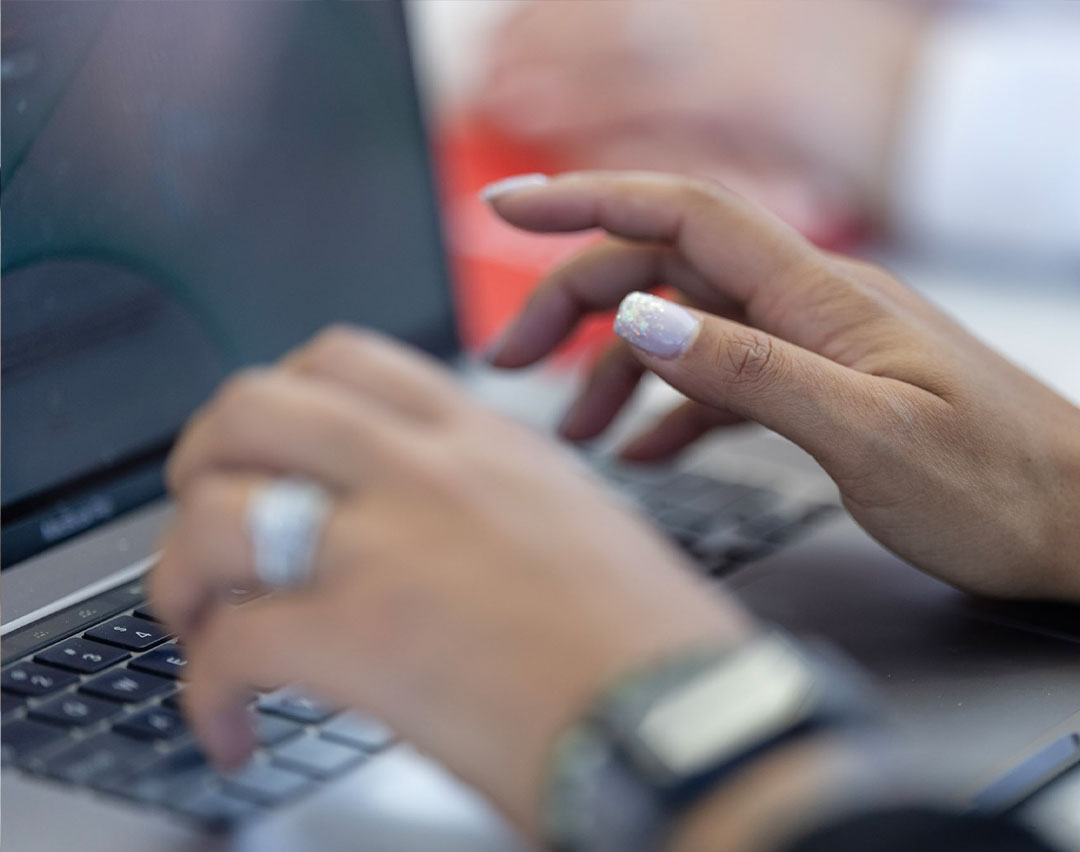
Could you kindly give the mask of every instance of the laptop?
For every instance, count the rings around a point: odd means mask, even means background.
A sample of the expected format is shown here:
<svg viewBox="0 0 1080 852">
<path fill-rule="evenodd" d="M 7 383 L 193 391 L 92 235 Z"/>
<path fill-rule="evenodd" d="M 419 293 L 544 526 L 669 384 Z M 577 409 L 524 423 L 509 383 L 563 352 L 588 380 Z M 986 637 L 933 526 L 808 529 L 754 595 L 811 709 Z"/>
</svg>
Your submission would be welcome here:
<svg viewBox="0 0 1080 852">
<path fill-rule="evenodd" d="M 162 485 L 162 461 L 186 417 L 234 368 L 271 360 L 333 320 L 374 326 L 461 366 L 422 120 L 400 3 L 134 3 L 5 1 L 3 6 L 2 395 L 5 416 L 2 466 L 2 782 L 4 847 L 13 852 L 241 849 L 278 850 L 514 850 L 522 842 L 484 802 L 380 723 L 288 690 L 260 696 L 254 708 L 261 747 L 251 767 L 225 777 L 208 765 L 176 710 L 187 661 L 147 607 L 142 580 L 170 511 Z M 635 468 L 595 459 L 615 498 L 631 500 L 758 613 L 802 634 L 825 637 L 861 661 L 896 708 L 898 731 L 935 758 L 947 796 L 997 809 L 1040 806 L 1039 816 L 1067 811 L 1080 721 L 1080 665 L 1071 612 L 981 607 L 887 555 L 841 515 L 828 480 L 796 448 L 765 432 L 752 430 L 704 445 L 677 467 Z M 524 418 L 551 389 L 550 380 L 497 379 L 463 366 L 463 379 L 475 393 Z"/>
</svg>

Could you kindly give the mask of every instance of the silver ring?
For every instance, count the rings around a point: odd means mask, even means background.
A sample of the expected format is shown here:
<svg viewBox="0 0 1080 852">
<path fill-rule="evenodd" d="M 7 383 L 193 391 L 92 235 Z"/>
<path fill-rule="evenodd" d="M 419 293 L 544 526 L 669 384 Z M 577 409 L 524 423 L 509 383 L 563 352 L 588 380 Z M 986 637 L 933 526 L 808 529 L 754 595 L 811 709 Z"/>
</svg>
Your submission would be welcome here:
<svg viewBox="0 0 1080 852">
<path fill-rule="evenodd" d="M 331 506 L 331 500 L 325 489 L 312 482 L 296 479 L 281 479 L 259 490 L 253 497 L 248 508 L 247 518 L 256 576 L 264 586 L 280 589 L 305 585 L 311 578 L 315 553 Z"/>
</svg>

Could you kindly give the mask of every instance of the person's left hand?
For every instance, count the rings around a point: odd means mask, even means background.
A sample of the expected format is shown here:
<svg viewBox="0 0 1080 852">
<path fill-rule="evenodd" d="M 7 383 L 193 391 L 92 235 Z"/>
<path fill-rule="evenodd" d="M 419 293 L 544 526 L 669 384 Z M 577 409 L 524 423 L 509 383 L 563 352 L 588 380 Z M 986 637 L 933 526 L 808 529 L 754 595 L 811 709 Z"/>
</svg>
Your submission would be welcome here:
<svg viewBox="0 0 1080 852">
<path fill-rule="evenodd" d="M 273 369 L 232 379 L 189 426 L 170 460 L 168 478 L 179 507 L 151 581 L 151 602 L 166 625 L 180 634 L 191 660 L 183 703 L 198 736 L 213 757 L 228 767 L 242 764 L 254 747 L 246 703 L 251 691 L 291 682 L 337 704 L 374 714 L 486 794 L 519 824 L 534 832 L 543 767 L 556 737 L 614 677 L 645 662 L 695 643 L 731 643 L 749 628 L 739 608 L 697 578 L 682 556 L 646 524 L 608 498 L 600 486 L 553 444 L 470 403 L 443 369 L 425 357 L 373 334 L 339 329 L 325 333 Z M 329 489 L 335 501 L 315 557 L 315 580 L 303 590 L 266 596 L 239 606 L 226 603 L 228 589 L 256 587 L 245 517 L 254 490 L 282 475 L 313 480 Z"/>
</svg>

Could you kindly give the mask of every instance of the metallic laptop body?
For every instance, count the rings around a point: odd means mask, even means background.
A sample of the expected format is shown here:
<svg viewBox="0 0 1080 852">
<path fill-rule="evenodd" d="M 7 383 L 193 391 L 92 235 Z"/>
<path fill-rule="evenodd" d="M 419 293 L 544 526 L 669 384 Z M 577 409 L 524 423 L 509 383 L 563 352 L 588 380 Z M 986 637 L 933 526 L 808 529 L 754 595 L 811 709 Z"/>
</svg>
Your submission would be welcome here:
<svg viewBox="0 0 1080 852">
<path fill-rule="evenodd" d="M 449 359 L 457 351 L 424 140 L 398 3 L 41 3 L 4 0 L 3 114 L 3 592 L 4 656 L 54 614 L 74 612 L 143 571 L 169 510 L 161 496 L 160 460 L 184 418 L 232 368 L 270 359 L 333 319 L 372 324 Z M 865 665 L 894 706 L 898 725 L 946 794 L 964 802 L 990 779 L 1080 726 L 1080 646 L 1058 613 L 981 606 L 892 558 L 837 512 L 796 542 L 728 574 L 726 581 L 756 612 L 801 633 L 829 638 Z M 318 790 L 227 833 L 213 833 L 153 809 L 6 766 L 2 775 L 4 849 L 13 852 L 253 849 L 264 851 L 519 849 L 520 841 L 480 799 L 406 745 L 394 745 Z M 830 484 L 804 455 L 776 437 L 752 430 L 739 438 L 710 441 L 683 466 L 805 498 L 815 505 L 832 500 Z M 547 381 L 465 376 L 478 395 L 532 421 L 552 390 Z"/>
</svg>

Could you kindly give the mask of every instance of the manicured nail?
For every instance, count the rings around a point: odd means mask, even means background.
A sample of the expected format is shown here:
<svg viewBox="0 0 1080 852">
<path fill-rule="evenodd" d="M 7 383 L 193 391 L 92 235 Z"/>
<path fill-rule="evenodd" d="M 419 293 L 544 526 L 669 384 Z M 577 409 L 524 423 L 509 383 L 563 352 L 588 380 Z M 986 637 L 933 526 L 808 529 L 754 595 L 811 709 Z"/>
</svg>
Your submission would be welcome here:
<svg viewBox="0 0 1080 852">
<path fill-rule="evenodd" d="M 545 185 L 549 180 L 548 176 L 541 173 L 531 173 L 508 177 L 492 183 L 483 188 L 480 192 L 480 198 L 486 202 L 490 202 L 505 194 L 522 189 Z"/>
<path fill-rule="evenodd" d="M 642 292 L 633 292 L 625 297 L 620 304 L 614 323 L 614 332 L 634 346 L 658 357 L 667 359 L 676 358 L 689 348 L 701 323 L 697 318 L 676 303 Z"/>
</svg>

